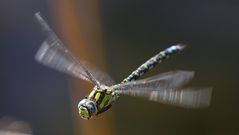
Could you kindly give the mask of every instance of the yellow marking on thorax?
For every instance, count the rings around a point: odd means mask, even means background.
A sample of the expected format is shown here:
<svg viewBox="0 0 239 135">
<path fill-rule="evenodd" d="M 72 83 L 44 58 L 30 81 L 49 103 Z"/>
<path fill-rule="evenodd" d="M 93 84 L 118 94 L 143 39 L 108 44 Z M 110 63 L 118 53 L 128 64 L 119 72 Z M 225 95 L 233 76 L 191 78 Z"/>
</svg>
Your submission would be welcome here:
<svg viewBox="0 0 239 135">
<path fill-rule="evenodd" d="M 93 97 L 95 93 L 94 89 L 89 95 L 88 97 L 90 98 L 94 98 Z"/>
<path fill-rule="evenodd" d="M 88 98 L 93 99 L 97 102 L 102 94 L 101 92 L 93 90 L 89 95 Z"/>
</svg>

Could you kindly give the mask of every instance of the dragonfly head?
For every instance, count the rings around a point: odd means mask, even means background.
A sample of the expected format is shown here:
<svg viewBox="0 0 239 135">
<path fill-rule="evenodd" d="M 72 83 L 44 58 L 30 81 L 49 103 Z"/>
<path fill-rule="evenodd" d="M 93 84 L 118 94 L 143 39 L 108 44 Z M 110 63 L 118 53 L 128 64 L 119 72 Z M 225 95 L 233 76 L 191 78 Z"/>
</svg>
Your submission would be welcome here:
<svg viewBox="0 0 239 135">
<path fill-rule="evenodd" d="M 94 102 L 89 99 L 85 98 L 86 99 L 82 99 L 79 103 L 78 105 L 79 113 L 80 115 L 83 119 L 88 120 L 97 113 L 97 108 L 95 102 Z"/>
</svg>

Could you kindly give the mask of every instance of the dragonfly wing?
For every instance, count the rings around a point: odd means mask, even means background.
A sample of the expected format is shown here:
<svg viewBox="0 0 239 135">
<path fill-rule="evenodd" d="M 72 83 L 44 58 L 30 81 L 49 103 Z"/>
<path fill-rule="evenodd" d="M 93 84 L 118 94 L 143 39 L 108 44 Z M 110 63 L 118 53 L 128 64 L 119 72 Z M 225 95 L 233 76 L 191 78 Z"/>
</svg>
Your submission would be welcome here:
<svg viewBox="0 0 239 135">
<path fill-rule="evenodd" d="M 60 44 L 57 42 L 51 42 L 51 40 L 47 39 L 42 44 L 35 56 L 35 59 L 42 64 L 57 70 L 61 72 L 64 72 L 69 74 L 80 78 L 84 80 L 90 81 L 89 77 L 87 75 L 82 68 L 82 67 L 77 64 L 74 60 L 64 52 L 68 50 L 63 50 L 58 47 L 55 45 L 53 44 Z"/>
<path fill-rule="evenodd" d="M 89 70 L 96 79 L 102 84 L 103 84 L 107 86 L 111 86 L 115 84 L 114 80 L 107 74 L 96 67 L 94 67 L 89 64 L 86 63 L 88 62 L 83 61 L 84 65 L 86 65 L 88 70 Z"/>
<path fill-rule="evenodd" d="M 212 88 L 202 87 L 190 87 L 192 88 L 178 89 L 164 89 L 160 90 L 156 89 L 138 88 L 125 90 L 117 90 L 120 94 L 129 95 L 131 96 L 142 97 L 152 101 L 160 102 L 161 103 L 173 105 L 181 107 L 192 108 L 199 108 L 208 107 L 210 104 L 211 95 L 212 91 Z"/>
<path fill-rule="evenodd" d="M 42 63 L 42 64 L 57 70 L 77 77 L 88 81 L 93 83 L 98 86 L 100 86 L 99 82 L 106 85 L 110 84 L 113 82 L 111 78 L 108 75 L 101 71 L 95 68 L 91 68 L 93 69 L 91 70 L 87 68 L 87 70 L 78 58 L 77 60 L 72 54 L 65 46 L 62 42 L 52 30 L 42 17 L 37 12 L 36 17 L 37 21 L 40 23 L 44 31 L 46 32 L 47 38 L 42 44 L 35 57 L 38 62 Z"/>
<path fill-rule="evenodd" d="M 82 79 L 87 81 L 91 82 L 88 76 L 82 67 L 71 57 L 70 57 L 68 53 L 67 55 L 65 51 L 69 51 L 68 50 L 64 50 L 53 45 L 51 44 L 54 44 L 49 41 L 51 40 L 45 40 L 42 44 L 35 57 L 37 61 L 41 63 L 42 64 L 57 70 Z M 87 70 L 89 70 L 96 79 L 101 83 L 105 85 L 110 86 L 114 84 L 114 82 L 110 77 L 110 76 L 96 68 L 91 66 L 88 66 Z"/>
<path fill-rule="evenodd" d="M 177 88 L 181 87 L 187 83 L 193 78 L 194 74 L 194 72 L 192 71 L 172 71 L 170 72 L 162 73 L 145 79 L 134 81 L 128 83 L 120 84 L 115 86 L 115 89 L 119 89 L 121 90 L 135 88 L 144 88 L 144 87 L 156 89 L 164 89 L 173 88 Z"/>
</svg>

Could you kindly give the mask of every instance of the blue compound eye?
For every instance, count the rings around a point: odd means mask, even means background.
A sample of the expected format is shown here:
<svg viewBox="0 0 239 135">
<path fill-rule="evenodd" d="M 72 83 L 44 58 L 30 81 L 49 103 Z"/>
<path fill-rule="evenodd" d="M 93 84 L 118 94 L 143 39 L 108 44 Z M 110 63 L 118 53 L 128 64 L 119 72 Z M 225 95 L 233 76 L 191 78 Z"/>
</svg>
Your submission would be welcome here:
<svg viewBox="0 0 239 135">
<path fill-rule="evenodd" d="M 95 108 L 93 104 L 94 103 L 90 103 L 87 105 L 89 110 L 91 113 L 95 112 Z"/>
</svg>

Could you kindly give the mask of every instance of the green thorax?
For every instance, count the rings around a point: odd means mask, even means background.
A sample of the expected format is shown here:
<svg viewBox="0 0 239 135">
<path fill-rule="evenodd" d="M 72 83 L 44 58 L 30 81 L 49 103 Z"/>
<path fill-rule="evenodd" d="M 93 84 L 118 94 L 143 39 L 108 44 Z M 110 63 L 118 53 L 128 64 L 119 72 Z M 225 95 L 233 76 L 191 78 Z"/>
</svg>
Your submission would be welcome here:
<svg viewBox="0 0 239 135">
<path fill-rule="evenodd" d="M 109 92 L 107 88 L 103 90 L 101 90 L 94 88 L 94 90 L 89 94 L 88 99 L 89 99 L 95 102 L 96 104 L 97 110 L 98 110 L 97 114 L 99 114 L 107 110 L 111 107 L 114 102 L 118 97 L 110 92 Z"/>
</svg>

